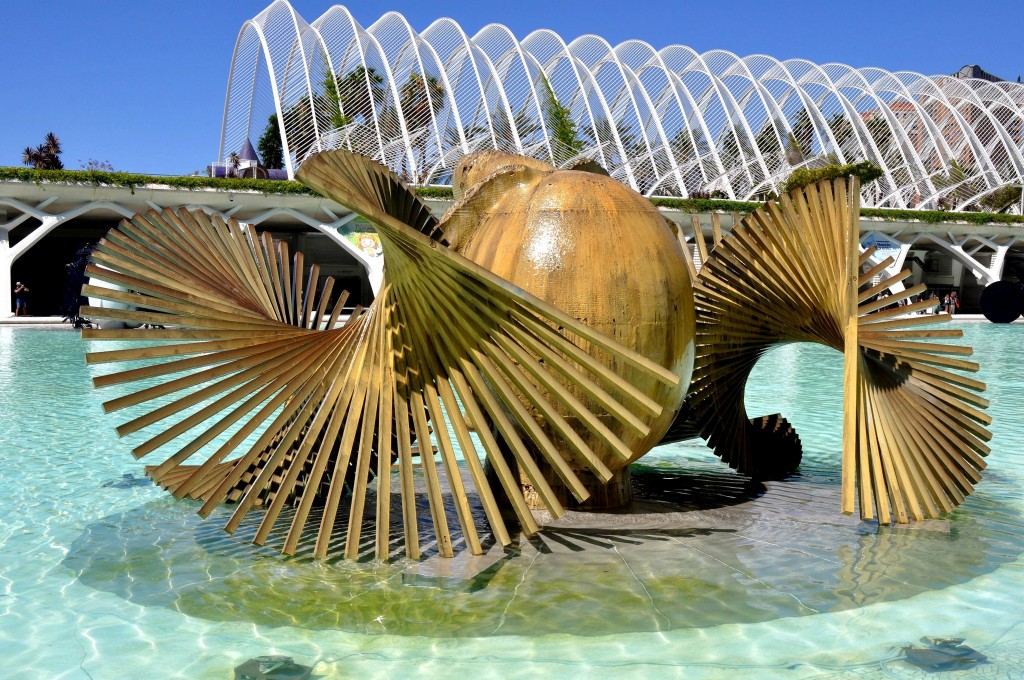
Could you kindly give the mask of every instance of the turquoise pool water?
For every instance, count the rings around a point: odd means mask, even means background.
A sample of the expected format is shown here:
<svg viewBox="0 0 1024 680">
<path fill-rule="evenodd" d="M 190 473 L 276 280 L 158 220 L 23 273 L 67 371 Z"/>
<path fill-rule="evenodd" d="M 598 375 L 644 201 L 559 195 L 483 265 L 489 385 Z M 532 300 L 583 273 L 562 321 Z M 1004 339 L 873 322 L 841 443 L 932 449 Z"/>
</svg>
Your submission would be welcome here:
<svg viewBox="0 0 1024 680">
<path fill-rule="evenodd" d="M 656 519 L 611 530 L 588 529 L 583 521 L 562 523 L 538 538 L 475 560 L 376 563 L 286 558 L 248 544 L 245 525 L 233 538 L 220 531 L 224 516 L 201 522 L 193 504 L 175 501 L 145 481 L 128 441 L 118 440 L 112 428 L 123 419 L 103 415 L 82 358 L 88 346 L 71 331 L 0 328 L 0 665 L 5 678 L 231 678 L 233 668 L 253 655 L 284 654 L 315 668 L 319 677 L 426 677 L 472 672 L 476 677 L 523 677 L 920 677 L 926 672 L 905 662 L 903 649 L 928 637 L 961 638 L 989 661 L 942 677 L 1024 677 L 1024 491 L 1024 390 L 1016 369 L 1024 327 L 963 323 L 966 339 L 983 365 L 994 420 L 990 467 L 974 496 L 949 517 L 903 528 L 882 528 L 838 514 L 842 358 L 814 345 L 777 348 L 758 365 L 748 397 L 750 413 L 782 412 L 795 424 L 805 447 L 800 475 L 762 487 L 732 474 L 699 442 L 660 447 L 643 459 L 633 474 Z"/>
</svg>

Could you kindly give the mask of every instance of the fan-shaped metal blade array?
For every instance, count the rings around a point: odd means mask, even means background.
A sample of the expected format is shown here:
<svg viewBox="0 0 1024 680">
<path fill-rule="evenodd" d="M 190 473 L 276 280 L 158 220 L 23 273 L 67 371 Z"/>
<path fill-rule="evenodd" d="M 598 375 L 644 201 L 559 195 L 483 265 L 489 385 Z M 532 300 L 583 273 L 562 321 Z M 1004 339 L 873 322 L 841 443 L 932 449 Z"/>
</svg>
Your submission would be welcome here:
<svg viewBox="0 0 1024 680">
<path fill-rule="evenodd" d="M 314 555 L 326 556 L 343 499 L 348 507 L 344 555 L 358 555 L 369 484 L 376 475 L 375 554 L 382 559 L 389 557 L 391 514 L 391 463 L 397 458 L 406 555 L 420 556 L 413 458 L 415 440 L 439 555 L 453 555 L 443 480 L 468 550 L 483 551 L 462 471 L 468 470 L 494 537 L 504 545 L 512 541 L 477 450 L 483 452 L 525 532 L 539 529 L 524 499 L 514 465 L 523 469 L 553 517 L 565 512 L 533 458 L 541 455 L 580 501 L 588 493 L 565 459 L 573 454 L 603 480 L 612 475 L 574 427 L 594 433 L 625 459 L 632 453 L 568 386 L 578 387 L 612 417 L 641 432 L 661 410 L 604 361 L 673 385 L 677 376 L 447 249 L 429 212 L 392 172 L 371 161 L 338 151 L 306 160 L 302 180 L 370 219 L 378 228 L 387 264 L 384 286 L 374 302 L 338 325 L 345 293 L 332 306 L 333 279 L 320 283 L 316 265 L 306 274 L 302 255 L 233 221 L 186 210 L 142 213 L 111 231 L 95 250 L 88 275 L 125 290 L 86 285 L 82 294 L 126 304 L 129 309 L 82 308 L 87 316 L 164 326 L 164 330 L 86 330 L 84 338 L 188 341 L 87 354 L 89 363 L 144 360 L 150 364 L 95 378 L 97 388 L 155 378 L 161 382 L 104 403 L 108 412 L 174 395 L 173 399 L 117 428 L 122 435 L 150 427 L 159 430 L 133 451 L 142 457 L 178 440 L 180 448 L 148 473 L 179 497 L 203 498 L 202 515 L 227 500 L 239 501 L 226 528 L 233 532 L 253 506 L 267 508 L 253 541 L 264 544 L 287 503 L 295 508 L 282 550 L 295 553 L 306 526 L 319 518 Z M 602 360 L 580 349 L 579 344 L 600 348 Z M 466 456 L 460 466 L 450 432 Z M 198 465 L 186 464 L 196 454 L 208 456 Z M 575 416 L 571 426 L 559 411 Z"/>
<path fill-rule="evenodd" d="M 850 514 L 858 504 L 862 518 L 888 523 L 936 516 L 957 506 L 979 480 L 990 436 L 982 383 L 950 370 L 977 371 L 978 364 L 958 357 L 973 353 L 966 347 L 931 343 L 930 339 L 961 337 L 961 331 L 917 328 L 949 317 L 907 316 L 930 306 L 929 300 L 897 307 L 897 303 L 925 291 L 921 284 L 880 300 L 875 296 L 896 282 L 892 279 L 871 286 L 873 278 L 893 263 L 891 258 L 868 268 L 871 251 L 859 253 L 859 185 L 840 180 L 799 189 L 757 210 L 718 242 L 703 263 L 694 289 L 698 314 L 698 352 L 689 399 L 690 413 L 702 436 L 728 464 L 746 474 L 759 472 L 758 430 L 748 420 L 743 401 L 746 381 L 756 361 L 773 346 L 788 342 L 818 342 L 845 353 L 845 384 L 842 511 Z"/>
</svg>

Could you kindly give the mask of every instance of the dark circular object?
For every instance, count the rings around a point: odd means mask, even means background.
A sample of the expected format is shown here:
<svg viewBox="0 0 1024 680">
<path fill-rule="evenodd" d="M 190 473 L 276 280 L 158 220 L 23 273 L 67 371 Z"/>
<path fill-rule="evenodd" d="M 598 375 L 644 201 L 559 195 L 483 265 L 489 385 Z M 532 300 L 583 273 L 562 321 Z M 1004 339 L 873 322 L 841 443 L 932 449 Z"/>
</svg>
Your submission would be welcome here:
<svg viewBox="0 0 1024 680">
<path fill-rule="evenodd" d="M 1007 281 L 998 281 L 987 286 L 982 293 L 980 300 L 981 311 L 988 320 L 994 323 L 1009 323 L 1015 320 L 1021 315 L 1024 302 L 1024 294 L 1019 283 Z"/>
</svg>

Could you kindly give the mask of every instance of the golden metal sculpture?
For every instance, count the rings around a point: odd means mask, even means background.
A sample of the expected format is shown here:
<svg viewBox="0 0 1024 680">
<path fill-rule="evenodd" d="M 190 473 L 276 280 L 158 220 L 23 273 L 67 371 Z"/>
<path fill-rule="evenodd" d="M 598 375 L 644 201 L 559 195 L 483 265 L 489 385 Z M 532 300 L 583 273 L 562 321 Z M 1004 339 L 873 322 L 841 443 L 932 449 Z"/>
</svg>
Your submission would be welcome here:
<svg viewBox="0 0 1024 680">
<path fill-rule="evenodd" d="M 463 474 L 467 470 L 490 529 L 500 544 L 512 541 L 501 512 L 504 496 L 527 534 L 539 530 L 531 506 L 561 516 L 570 497 L 582 502 L 661 440 L 688 393 L 686 419 L 732 467 L 753 474 L 788 463 L 764 464 L 766 435 L 796 438 L 778 415 L 750 421 L 743 407 L 743 386 L 757 358 L 778 342 L 817 341 L 844 351 L 847 358 L 842 510 L 854 511 L 857 488 L 862 516 L 886 522 L 931 516 L 956 506 L 977 482 L 987 435 L 981 384 L 944 369 L 976 370 L 974 363 L 944 356 L 970 354 L 970 349 L 922 343 L 921 339 L 958 336 L 960 332 L 904 329 L 927 320 L 898 317 L 925 306 L 922 302 L 891 311 L 871 299 L 882 287 L 867 284 L 888 262 L 861 273 L 869 254 L 858 256 L 858 187 L 824 183 L 765 206 L 724 237 L 716 219 L 713 249 L 695 231 L 699 278 L 687 245 L 650 203 L 588 163 L 566 172 L 535 160 L 491 152 L 466 157 L 454 175 L 456 202 L 441 221 L 392 172 L 369 160 L 342 151 L 308 158 L 298 175 L 303 181 L 370 220 L 378 229 L 387 265 L 383 287 L 374 302 L 338 325 L 346 294 L 335 297 L 330 277 L 318 288 L 318 268 L 306 271 L 302 255 L 231 220 L 183 210 L 139 214 L 109 234 L 97 248 L 87 274 L 123 290 L 86 285 L 83 294 L 128 305 L 130 309 L 84 308 L 83 315 L 164 326 L 166 330 L 85 330 L 85 339 L 172 340 L 173 344 L 87 354 L 88 362 L 145 361 L 149 364 L 95 378 L 97 388 L 152 379 L 165 381 L 105 402 L 107 411 L 159 402 L 117 429 L 121 436 L 151 427 L 158 430 L 133 451 L 140 457 L 171 446 L 175 452 L 146 471 L 178 497 L 201 498 L 204 517 L 225 500 L 237 502 L 226 529 L 234 532 L 252 507 L 266 508 L 253 541 L 265 543 L 286 506 L 294 507 L 282 550 L 295 553 L 307 525 L 317 524 L 314 556 L 326 556 L 340 513 L 345 524 L 344 555 L 357 556 L 366 512 L 371 512 L 377 558 L 390 555 L 391 465 L 397 460 L 405 554 L 416 559 L 421 553 L 413 472 L 416 446 L 439 555 L 453 556 L 452 519 L 472 554 L 483 551 Z M 375 476 L 376 508 L 365 506 Z M 466 454 L 464 468 L 456 460 L 455 443 Z M 446 512 L 444 487 L 455 508 Z"/>
<path fill-rule="evenodd" d="M 817 342 L 844 352 L 845 364 L 841 508 L 849 514 L 859 505 L 861 518 L 887 523 L 934 517 L 957 506 L 979 481 L 990 436 L 982 383 L 949 370 L 978 371 L 978 364 L 957 357 L 971 355 L 971 348 L 928 342 L 933 339 L 962 337 L 961 330 L 918 329 L 920 325 L 949 319 L 945 316 L 908 316 L 931 306 L 930 301 L 908 302 L 926 289 L 922 284 L 878 300 L 877 294 L 910 276 L 910 271 L 871 286 L 872 279 L 893 263 L 891 258 L 867 268 L 874 249 L 859 253 L 859 185 L 840 180 L 799 189 L 757 210 L 723 238 L 716 229 L 715 245 L 709 254 L 699 230 L 694 235 L 702 265 L 694 290 L 698 315 L 698 355 L 688 401 L 688 418 L 723 460 L 739 471 L 754 475 L 779 471 L 780 464 L 770 460 L 773 444 L 762 425 L 748 420 L 743 401 L 743 388 L 756 361 L 772 347 L 785 342 Z"/>
<path fill-rule="evenodd" d="M 583 462 L 567 451 L 567 460 L 593 494 L 600 495 L 593 504 L 610 507 L 628 502 L 629 480 L 621 474 L 631 463 L 657 445 L 677 413 L 684 398 L 694 359 L 694 316 L 691 279 L 686 266 L 690 250 L 678 243 L 666 219 L 648 200 L 612 178 L 595 163 L 585 162 L 563 171 L 539 160 L 489 150 L 465 157 L 454 170 L 453 187 L 457 200 L 438 226 L 448 246 L 484 268 L 526 290 L 588 326 L 673 372 L 681 381 L 671 386 L 625 367 L 623 374 L 637 398 L 662 408 L 662 415 L 650 421 L 647 434 L 604 417 L 615 436 L 623 441 L 630 454 L 611 450 L 601 439 L 582 431 L 582 436 L 613 474 L 613 480 L 595 479 Z M 300 176 L 322 192 L 346 203 L 349 189 L 330 174 L 318 171 L 323 165 L 305 166 Z M 569 381 L 563 385 L 592 410 L 600 409 L 581 385 Z M 543 470 L 564 503 L 573 501 L 549 469 Z M 573 425 L 574 414 L 560 412 Z M 585 342 L 580 345 L 584 351 L 591 351 Z M 348 206 L 361 213 L 359 204 Z"/>
<path fill-rule="evenodd" d="M 503 545 L 512 541 L 469 431 L 472 422 L 488 462 L 523 528 L 530 534 L 538 528 L 504 453 L 506 449 L 553 517 L 565 509 L 538 465 L 542 461 L 581 502 L 589 493 L 570 462 L 580 462 L 598 479 L 607 480 L 636 454 L 620 433 L 646 441 L 655 423 L 668 427 L 663 405 L 646 394 L 680 394 L 687 380 L 465 258 L 440 241 L 445 229 L 391 171 L 361 157 L 336 151 L 305 161 L 302 178 L 376 224 L 387 261 L 386 281 L 374 302 L 335 328 L 345 296 L 340 297 L 324 322 L 333 283 L 329 278 L 317 292 L 318 269 L 306 273 L 300 252 L 291 262 L 285 244 L 257 238 L 235 221 L 184 210 L 138 215 L 110 232 L 95 250 L 87 275 L 133 292 L 86 285 L 82 294 L 131 305 L 129 310 L 83 308 L 83 315 L 169 327 L 153 331 L 87 330 L 88 339 L 160 339 L 193 341 L 156 347 L 88 353 L 88 362 L 149 360 L 163 362 L 95 378 L 96 387 L 192 372 L 104 403 L 108 412 L 174 394 L 177 398 L 118 427 L 121 435 L 159 424 L 166 428 L 133 450 L 142 457 L 182 437 L 185 445 L 148 473 L 179 497 L 203 498 L 204 517 L 225 500 L 238 500 L 226 530 L 235 531 L 251 507 L 267 506 L 253 541 L 264 544 L 287 502 L 296 507 L 282 550 L 295 552 L 316 497 L 323 506 L 313 555 L 326 555 L 345 489 L 351 489 L 344 554 L 357 556 L 371 471 L 376 472 L 376 556 L 389 556 L 391 450 L 397 451 L 406 555 L 420 556 L 413 477 L 412 438 L 429 451 L 432 428 L 444 471 L 430 453 L 419 457 L 439 554 L 454 554 L 440 478 L 445 477 L 465 543 L 473 554 L 483 551 L 448 428 L 458 441 L 491 530 Z M 200 466 L 186 463 L 206 445 L 215 449 Z M 233 459 L 231 454 L 251 435 L 257 439 Z M 188 431 L 208 421 L 214 423 L 197 437 Z M 239 427 L 222 445 L 213 441 L 232 427 Z M 185 410 L 204 405 L 177 422 Z"/>
</svg>

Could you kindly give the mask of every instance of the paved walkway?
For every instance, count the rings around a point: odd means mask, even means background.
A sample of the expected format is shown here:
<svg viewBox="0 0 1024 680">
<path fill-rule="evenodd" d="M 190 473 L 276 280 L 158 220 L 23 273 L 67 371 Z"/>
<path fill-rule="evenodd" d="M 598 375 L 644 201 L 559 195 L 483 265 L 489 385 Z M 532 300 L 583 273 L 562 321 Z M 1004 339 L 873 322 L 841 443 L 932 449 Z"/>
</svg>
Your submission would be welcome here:
<svg viewBox="0 0 1024 680">
<path fill-rule="evenodd" d="M 71 323 L 64 321 L 64 317 L 58 316 L 9 316 L 7 317 L 0 317 L 0 326 L 5 326 L 16 325 L 20 326 L 25 325 L 44 325 L 49 326 L 65 324 L 68 328 L 72 328 Z"/>
</svg>

